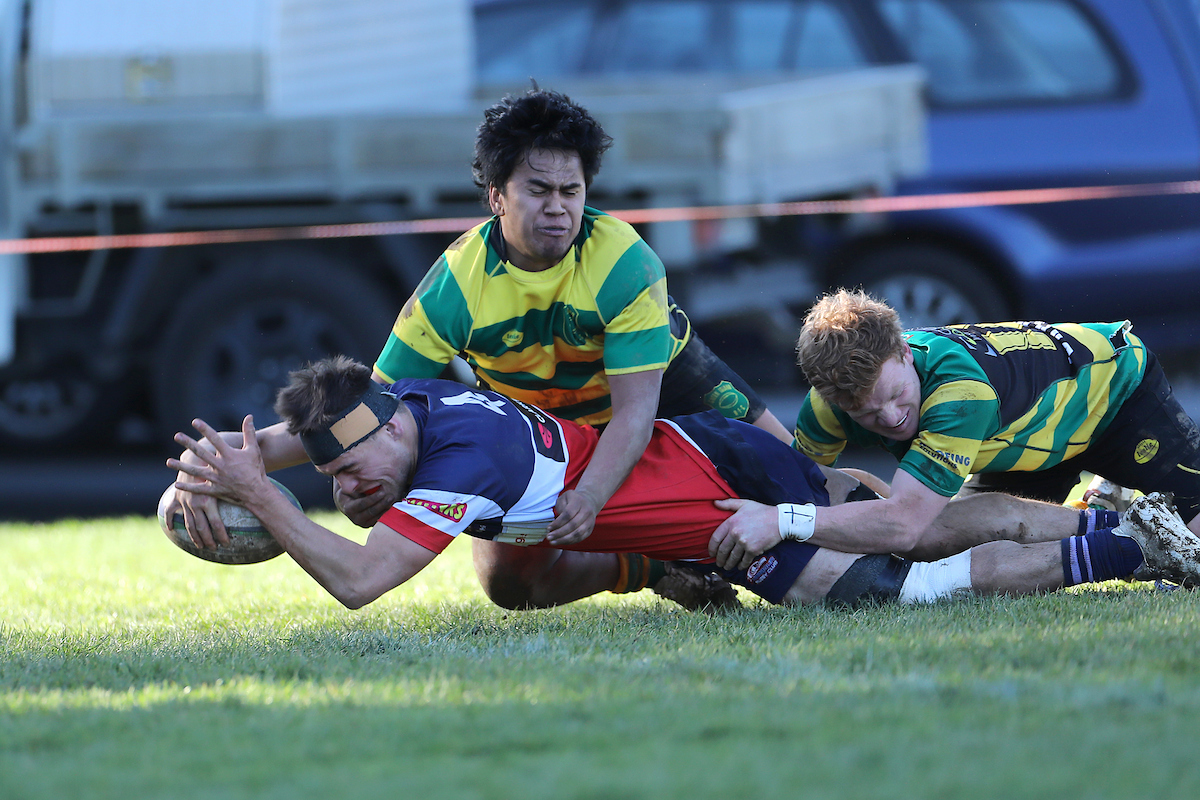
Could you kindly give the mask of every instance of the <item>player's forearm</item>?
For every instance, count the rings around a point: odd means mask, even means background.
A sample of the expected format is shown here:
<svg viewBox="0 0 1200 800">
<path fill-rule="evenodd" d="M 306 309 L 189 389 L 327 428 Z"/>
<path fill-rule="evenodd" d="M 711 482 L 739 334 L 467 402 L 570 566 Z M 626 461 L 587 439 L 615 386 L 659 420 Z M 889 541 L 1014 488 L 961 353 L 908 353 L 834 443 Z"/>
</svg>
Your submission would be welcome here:
<svg viewBox="0 0 1200 800">
<path fill-rule="evenodd" d="M 246 503 L 246 507 L 260 519 L 280 544 L 299 565 L 337 600 L 350 609 L 360 608 L 411 577 L 424 565 L 417 566 L 405 574 L 387 568 L 389 562 L 372 554 L 369 547 L 345 538 L 315 523 L 288 502 L 278 491 L 256 492 L 255 497 Z"/>
<path fill-rule="evenodd" d="M 614 419 L 601 435 L 588 465 L 575 488 L 596 500 L 598 510 L 609 500 L 629 475 L 649 443 L 653 430 L 653 418 L 646 420 Z"/>
<path fill-rule="evenodd" d="M 810 542 L 826 548 L 851 553 L 906 553 L 916 547 L 922 535 L 940 508 L 932 511 L 899 498 L 893 497 L 887 499 L 869 500 L 816 509 L 815 530 Z"/>
<path fill-rule="evenodd" d="M 298 436 L 288 432 L 285 423 L 281 422 L 257 431 L 256 437 L 267 472 L 310 462 Z"/>
</svg>

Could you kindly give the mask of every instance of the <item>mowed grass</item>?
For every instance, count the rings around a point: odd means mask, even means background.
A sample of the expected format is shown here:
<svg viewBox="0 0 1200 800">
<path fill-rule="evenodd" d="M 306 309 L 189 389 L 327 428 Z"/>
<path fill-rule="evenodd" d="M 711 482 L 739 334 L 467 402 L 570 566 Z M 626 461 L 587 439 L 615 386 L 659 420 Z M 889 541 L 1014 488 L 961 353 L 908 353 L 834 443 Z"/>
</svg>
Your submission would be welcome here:
<svg viewBox="0 0 1200 800">
<path fill-rule="evenodd" d="M 742 612 L 712 618 L 683 611 L 650 595 L 604 596 L 553 611 L 507 612 L 491 605 L 476 585 L 467 542 L 458 542 L 417 579 L 360 612 L 345 611 L 285 556 L 260 566 L 224 567 L 193 559 L 169 544 L 152 519 L 0 526 L 0 798 L 613 798 L 1133 798 L 1200 797 L 1200 593 L 1132 590 L 1120 585 L 1043 597 L 967 600 L 922 607 L 885 607 L 852 613 L 770 607 L 751 601 Z M 357 538 L 356 530 L 334 515 L 316 515 L 322 522 Z"/>
</svg>

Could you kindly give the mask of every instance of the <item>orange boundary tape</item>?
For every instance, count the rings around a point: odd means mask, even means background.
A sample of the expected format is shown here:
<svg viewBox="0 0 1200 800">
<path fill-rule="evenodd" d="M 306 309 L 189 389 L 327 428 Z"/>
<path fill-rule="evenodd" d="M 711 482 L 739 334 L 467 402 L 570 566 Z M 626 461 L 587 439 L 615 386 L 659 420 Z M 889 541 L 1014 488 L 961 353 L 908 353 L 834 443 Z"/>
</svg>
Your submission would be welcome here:
<svg viewBox="0 0 1200 800">
<path fill-rule="evenodd" d="M 878 213 L 936 209 L 1037 204 L 1106 199 L 1191 194 L 1200 194 L 1200 181 L 1175 182 L 894 196 L 855 199 L 719 206 L 634 209 L 614 211 L 610 214 L 629 223 L 640 223 L 827 214 Z M 361 237 L 429 233 L 454 233 L 464 231 L 482 222 L 486 217 L 461 217 L 388 222 L 91 236 L 0 239 L 0 254 L 48 253 L 106 249 L 171 247 L 210 244 Z"/>
</svg>

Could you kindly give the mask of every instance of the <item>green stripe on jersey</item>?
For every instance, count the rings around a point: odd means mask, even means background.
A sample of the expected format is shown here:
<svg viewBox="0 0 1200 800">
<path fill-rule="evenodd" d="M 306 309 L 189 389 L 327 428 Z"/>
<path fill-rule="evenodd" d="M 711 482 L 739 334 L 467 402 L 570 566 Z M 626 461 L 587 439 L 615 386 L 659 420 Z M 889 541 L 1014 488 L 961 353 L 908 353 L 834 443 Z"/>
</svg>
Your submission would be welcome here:
<svg viewBox="0 0 1200 800">
<path fill-rule="evenodd" d="M 665 281 L 665 269 L 658 257 L 643 240 L 637 239 L 628 246 L 616 261 L 596 294 L 597 311 L 604 320 L 610 321 L 637 299 L 647 286 L 654 286 Z M 665 282 L 661 299 L 665 306 Z"/>
<path fill-rule="evenodd" d="M 599 338 L 604 335 L 604 326 L 596 312 L 577 309 L 560 302 L 554 302 L 548 309 L 531 309 L 520 317 L 513 317 L 487 325 L 478 326 L 471 335 L 470 348 L 472 352 L 492 358 L 497 358 L 511 350 L 519 351 L 534 346 L 553 346 L 558 339 L 574 347 L 583 347 L 590 342 L 598 349 L 604 345 Z"/>
<path fill-rule="evenodd" d="M 619 374 L 640 370 L 625 368 L 625 364 L 641 365 L 652 364 L 660 364 L 663 369 L 670 362 L 672 343 L 668 330 L 664 332 L 664 328 L 638 331 L 629 333 L 611 333 L 606 336 L 604 361 L 608 374 Z"/>
</svg>

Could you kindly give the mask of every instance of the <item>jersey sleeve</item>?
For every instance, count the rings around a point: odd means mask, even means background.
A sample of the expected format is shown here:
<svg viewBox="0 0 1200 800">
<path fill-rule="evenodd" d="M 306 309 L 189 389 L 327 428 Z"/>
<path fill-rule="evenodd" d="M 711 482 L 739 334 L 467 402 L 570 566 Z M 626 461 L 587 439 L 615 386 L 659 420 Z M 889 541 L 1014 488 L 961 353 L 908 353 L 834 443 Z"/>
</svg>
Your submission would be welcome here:
<svg viewBox="0 0 1200 800">
<path fill-rule="evenodd" d="M 673 348 L 668 312 L 665 269 L 655 253 L 640 238 L 636 238 L 619 258 L 606 278 L 596 298 L 598 311 L 606 321 L 604 331 L 604 371 L 612 376 L 665 368 L 669 362 Z"/>
<path fill-rule="evenodd" d="M 413 516 L 405 513 L 394 506 L 385 512 L 379 522 L 404 537 L 434 553 L 439 554 L 453 541 L 454 537 L 436 528 L 426 524 Z"/>
<path fill-rule="evenodd" d="M 975 380 L 959 380 L 946 383 L 936 388 L 922 404 L 918 435 L 900 462 L 900 468 L 940 495 L 951 497 L 958 491 L 969 476 L 984 439 L 997 427 L 1000 403 L 995 391 L 989 384 Z"/>
<path fill-rule="evenodd" d="M 414 489 L 385 513 L 381 519 L 382 523 L 431 551 L 440 553 L 476 519 L 498 517 L 503 513 L 499 506 L 488 498 L 480 496 L 432 489 Z"/>
<path fill-rule="evenodd" d="M 817 463 L 827 466 L 832 466 L 847 445 L 847 432 L 835 414 L 831 406 L 814 391 L 810 390 L 805 398 L 798 415 L 794 432 L 795 438 L 793 446 Z"/>
<path fill-rule="evenodd" d="M 443 255 L 429 271 L 402 309 L 374 366 L 374 373 L 386 383 L 392 383 L 403 378 L 436 378 L 448 363 L 465 348 L 471 326 L 471 316 L 460 287 Z"/>
</svg>

